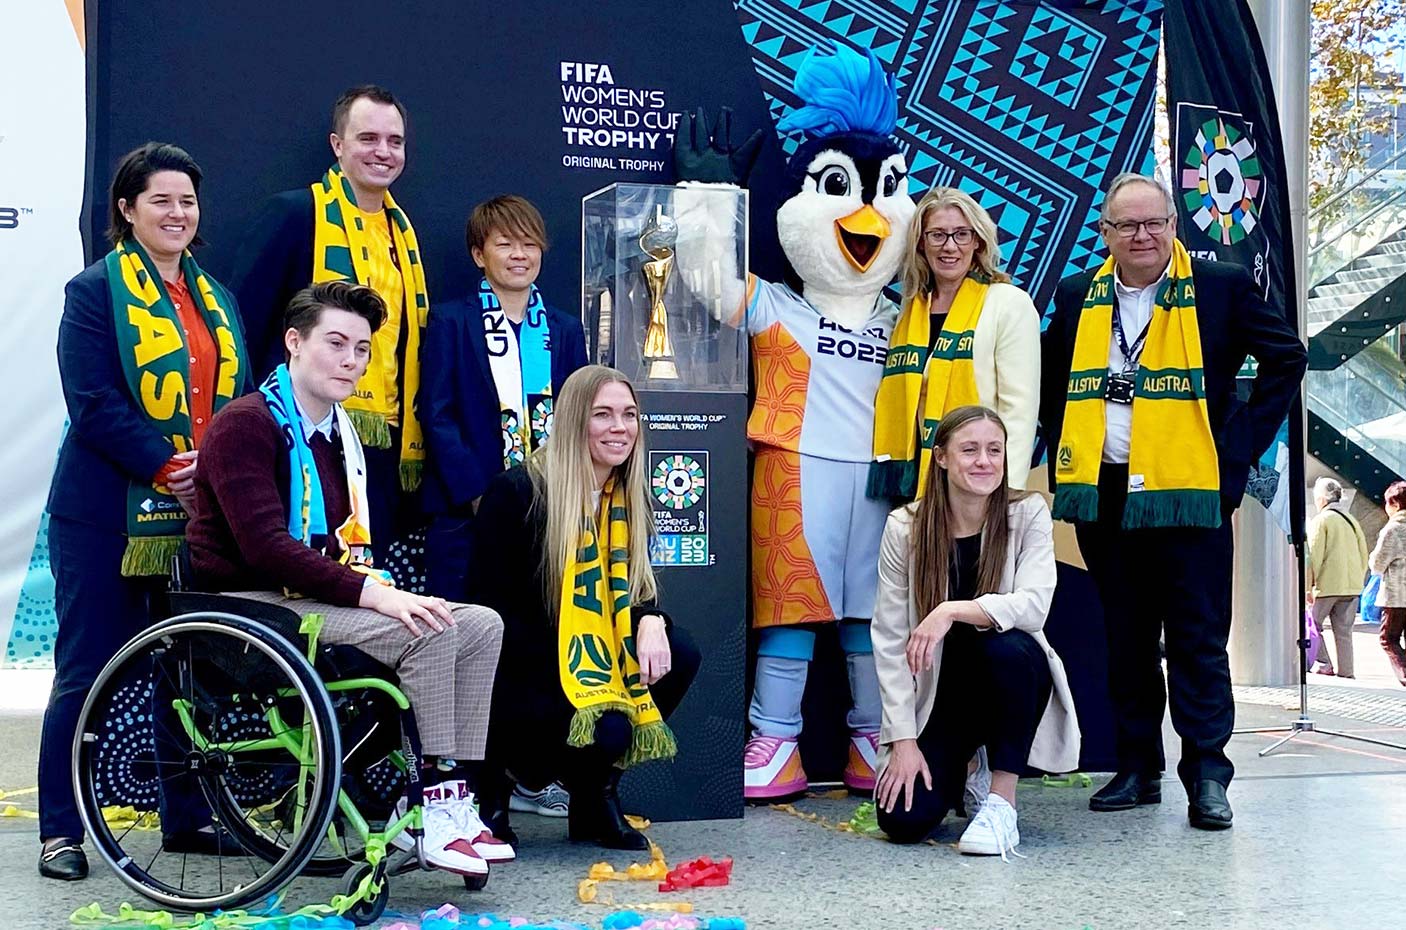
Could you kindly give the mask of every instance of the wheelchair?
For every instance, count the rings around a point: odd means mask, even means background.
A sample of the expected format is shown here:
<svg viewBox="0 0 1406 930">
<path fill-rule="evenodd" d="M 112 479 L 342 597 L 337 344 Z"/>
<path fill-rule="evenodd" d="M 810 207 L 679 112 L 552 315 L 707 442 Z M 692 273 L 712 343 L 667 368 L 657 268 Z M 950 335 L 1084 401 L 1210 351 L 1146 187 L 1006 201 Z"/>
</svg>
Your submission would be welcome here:
<svg viewBox="0 0 1406 930">
<path fill-rule="evenodd" d="M 80 814 L 93 846 L 127 886 L 167 909 L 204 912 L 242 908 L 276 894 L 300 875 L 343 876 L 344 894 L 333 898 L 333 909 L 360 927 L 375 922 L 387 907 L 389 876 L 432 866 L 425 861 L 418 739 L 408 701 L 391 670 L 351 647 L 318 645 L 316 621 L 281 606 L 234 597 L 181 591 L 178 567 L 167 616 L 128 642 L 101 671 L 84 705 L 75 734 L 72 773 Z M 205 801 L 219 842 L 231 836 L 241 849 L 217 857 L 164 851 L 161 832 L 138 829 L 138 822 L 109 826 L 102 809 L 115 804 L 153 811 L 178 779 L 183 793 Z M 461 876 L 471 892 L 487 886 L 487 874 Z M 409 851 L 391 846 L 397 837 L 411 839 Z M 404 813 L 395 805 L 404 796 Z"/>
</svg>

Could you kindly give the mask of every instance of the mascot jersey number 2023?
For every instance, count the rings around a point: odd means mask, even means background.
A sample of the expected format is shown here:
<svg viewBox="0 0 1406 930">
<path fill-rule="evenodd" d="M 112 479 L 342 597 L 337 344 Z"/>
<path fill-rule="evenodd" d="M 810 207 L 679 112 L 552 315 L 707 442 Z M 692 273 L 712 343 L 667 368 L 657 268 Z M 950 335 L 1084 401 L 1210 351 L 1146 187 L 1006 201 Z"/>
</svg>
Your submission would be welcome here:
<svg viewBox="0 0 1406 930">
<path fill-rule="evenodd" d="M 793 88 L 805 104 L 778 123 L 779 131 L 801 130 L 806 136 L 787 165 L 777 217 L 778 237 L 789 266 L 785 285 L 748 276 L 731 322 L 750 334 L 756 399 L 747 424 L 755 454 L 751 505 L 753 622 L 760 630 L 754 694 L 748 713 L 752 731 L 744 753 L 745 794 L 748 799 L 776 798 L 802 791 L 808 786 L 798 750 L 803 692 L 815 642 L 814 625 L 839 621 L 853 703 L 847 719 L 851 740 L 845 783 L 856 790 L 872 790 L 881 703 L 868 629 L 877 585 L 877 555 L 889 504 L 866 498 L 876 396 L 898 307 L 882 293 L 903 261 L 915 205 L 907 192 L 907 163 L 892 137 L 898 108 L 894 83 L 875 58 L 839 45 L 812 49 L 797 70 Z"/>
</svg>

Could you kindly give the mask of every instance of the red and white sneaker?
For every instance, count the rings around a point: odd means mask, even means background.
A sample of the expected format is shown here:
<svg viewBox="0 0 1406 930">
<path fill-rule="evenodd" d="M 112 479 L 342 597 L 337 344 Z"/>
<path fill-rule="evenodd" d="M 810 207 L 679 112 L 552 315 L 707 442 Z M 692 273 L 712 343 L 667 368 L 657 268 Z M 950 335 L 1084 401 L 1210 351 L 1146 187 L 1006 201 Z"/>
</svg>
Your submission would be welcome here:
<svg viewBox="0 0 1406 930">
<path fill-rule="evenodd" d="M 425 790 L 426 801 L 435 796 L 449 806 L 462 835 L 469 840 L 475 852 L 490 863 L 508 862 L 515 860 L 515 851 L 511 844 L 494 836 L 479 816 L 477 800 L 464 780 L 450 780 Z"/>
<path fill-rule="evenodd" d="M 878 742 L 878 731 L 851 732 L 850 744 L 847 764 L 843 774 L 843 783 L 850 789 L 857 792 L 871 793 L 875 789 Z"/>
<path fill-rule="evenodd" d="M 474 847 L 455 818 L 455 807 L 441 798 L 430 800 L 430 789 L 426 789 L 423 811 L 423 843 L 426 860 L 438 869 L 469 876 L 488 876 L 489 863 Z M 392 838 L 392 845 L 402 850 L 413 851 L 414 841 L 407 830 Z M 406 799 L 402 798 L 397 804 L 395 818 L 403 817 L 407 809 Z"/>
<path fill-rule="evenodd" d="M 801 793 L 808 788 L 808 780 L 802 766 L 796 739 L 756 736 L 747 741 L 744 752 L 744 798 L 752 800 L 771 799 Z"/>
</svg>

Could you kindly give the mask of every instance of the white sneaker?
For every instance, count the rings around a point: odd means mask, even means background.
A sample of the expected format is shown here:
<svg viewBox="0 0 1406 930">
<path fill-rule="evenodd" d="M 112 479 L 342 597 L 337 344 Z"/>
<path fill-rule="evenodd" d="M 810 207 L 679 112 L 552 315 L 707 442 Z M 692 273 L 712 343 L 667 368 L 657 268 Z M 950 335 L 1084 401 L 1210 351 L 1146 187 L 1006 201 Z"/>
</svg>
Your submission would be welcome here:
<svg viewBox="0 0 1406 930">
<path fill-rule="evenodd" d="M 568 816 L 570 797 L 569 792 L 558 782 L 554 782 L 538 791 L 532 791 L 520 785 L 515 786 L 509 800 L 509 809 L 514 812 L 529 813 L 552 818 L 564 818 Z"/>
<path fill-rule="evenodd" d="M 1017 824 L 1017 812 L 1005 799 L 993 793 L 988 795 L 962 835 L 958 843 L 958 849 L 962 854 L 991 856 L 998 855 L 1005 861 L 1009 852 L 1023 858 L 1015 849 L 1020 842 Z"/>
<path fill-rule="evenodd" d="M 460 835 L 468 839 L 474 851 L 488 862 L 507 862 L 515 859 L 515 851 L 510 844 L 495 837 L 479 816 L 476 798 L 464 780 L 448 780 L 434 787 L 424 789 L 427 802 L 432 798 L 447 806 L 460 830 Z"/>
<path fill-rule="evenodd" d="M 454 806 L 440 797 L 437 789 L 426 789 L 423 807 L 423 844 L 426 860 L 437 868 L 463 875 L 487 876 L 490 865 L 465 836 L 454 814 Z M 393 838 L 392 845 L 401 850 L 412 851 L 415 843 L 408 831 L 402 831 Z M 403 796 L 397 804 L 394 816 L 397 820 L 406 814 L 407 801 Z M 431 801 L 430 790 L 436 790 L 436 799 Z"/>
<path fill-rule="evenodd" d="M 974 817 L 984 801 L 990 793 L 991 783 L 991 771 L 989 767 L 986 747 L 982 746 L 976 752 L 977 768 L 968 774 L 965 785 L 963 798 L 964 812 L 969 818 Z"/>
</svg>

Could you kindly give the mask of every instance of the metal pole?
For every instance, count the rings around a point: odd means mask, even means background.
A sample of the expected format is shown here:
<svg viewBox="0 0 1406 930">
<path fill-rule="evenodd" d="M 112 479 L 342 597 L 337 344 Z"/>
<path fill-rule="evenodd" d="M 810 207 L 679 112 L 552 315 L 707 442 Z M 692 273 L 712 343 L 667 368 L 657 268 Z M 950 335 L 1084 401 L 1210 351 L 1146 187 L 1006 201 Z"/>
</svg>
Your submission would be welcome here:
<svg viewBox="0 0 1406 930">
<path fill-rule="evenodd" d="M 1296 557 L 1282 530 L 1264 509 L 1249 503 L 1238 510 L 1234 530 L 1235 552 L 1232 607 L 1234 620 L 1229 646 L 1232 679 L 1237 684 L 1266 686 L 1290 684 L 1298 679 L 1297 618 L 1303 609 L 1298 590 Z M 1282 258 L 1295 266 L 1299 333 L 1305 333 L 1307 280 L 1306 217 L 1308 170 L 1308 104 L 1310 13 L 1310 0 L 1247 0 L 1264 44 L 1279 113 L 1283 140 L 1292 236 L 1292 253 Z M 1290 487 L 1289 494 L 1306 494 L 1304 487 Z"/>
</svg>

